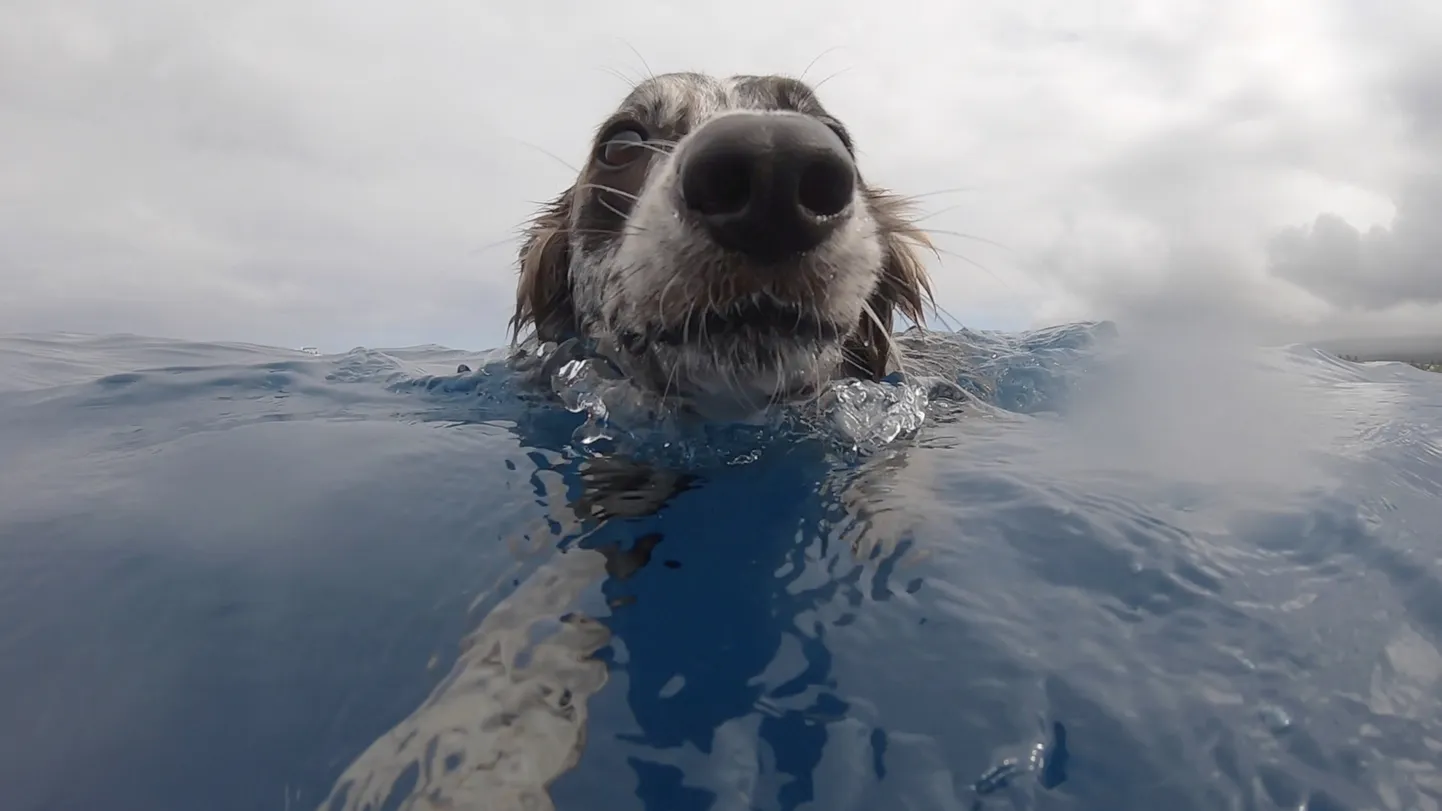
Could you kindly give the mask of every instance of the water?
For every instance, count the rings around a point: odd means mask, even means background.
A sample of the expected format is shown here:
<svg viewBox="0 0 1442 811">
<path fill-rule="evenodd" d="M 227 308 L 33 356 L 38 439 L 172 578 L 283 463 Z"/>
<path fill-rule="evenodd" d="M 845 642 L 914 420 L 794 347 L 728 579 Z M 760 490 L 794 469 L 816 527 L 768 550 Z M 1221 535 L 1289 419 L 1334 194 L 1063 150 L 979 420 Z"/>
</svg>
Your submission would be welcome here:
<svg viewBox="0 0 1442 811">
<path fill-rule="evenodd" d="M 769 424 L 707 428 L 672 423 L 625 399 L 595 367 L 551 363 L 571 410 L 533 398 L 498 356 L 430 348 L 336 354 L 120 337 L 20 336 L 0 341 L 0 809 L 9 811 L 453 808 L 666 809 L 1437 809 L 1442 802 L 1442 430 L 1442 377 L 1399 364 L 1354 365 L 1305 347 L 1259 350 L 1177 335 L 1165 340 L 1080 325 L 1024 335 L 969 333 L 949 338 L 959 386 L 928 404 L 916 382 L 842 387 L 827 403 Z"/>
</svg>

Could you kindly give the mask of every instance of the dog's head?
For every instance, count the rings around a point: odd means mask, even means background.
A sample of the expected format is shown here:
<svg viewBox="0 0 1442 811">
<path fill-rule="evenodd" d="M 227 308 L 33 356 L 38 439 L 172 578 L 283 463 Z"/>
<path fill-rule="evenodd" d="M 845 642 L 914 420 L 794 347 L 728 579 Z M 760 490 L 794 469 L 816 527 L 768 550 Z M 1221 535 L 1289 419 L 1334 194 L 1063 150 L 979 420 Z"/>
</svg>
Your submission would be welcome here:
<svg viewBox="0 0 1442 811">
<path fill-rule="evenodd" d="M 692 73 L 658 75 L 638 85 L 597 131 L 591 154 L 576 182 L 532 220 L 523 243 L 513 332 L 533 326 L 540 340 L 589 339 L 629 377 L 645 387 L 731 410 L 752 410 L 772 402 L 804 396 L 838 375 L 880 379 L 897 363 L 890 334 L 897 313 L 921 324 L 932 291 L 917 250 L 931 245 L 909 218 L 905 200 L 861 180 L 849 134 L 800 80 L 773 76 L 739 76 L 723 79 Z"/>
</svg>

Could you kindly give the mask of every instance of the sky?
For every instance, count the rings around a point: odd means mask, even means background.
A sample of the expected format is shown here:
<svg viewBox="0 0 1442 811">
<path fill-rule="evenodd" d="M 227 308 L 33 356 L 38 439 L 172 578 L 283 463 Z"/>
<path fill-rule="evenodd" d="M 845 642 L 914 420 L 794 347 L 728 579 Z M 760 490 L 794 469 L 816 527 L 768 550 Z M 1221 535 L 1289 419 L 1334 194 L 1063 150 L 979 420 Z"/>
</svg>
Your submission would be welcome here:
<svg viewBox="0 0 1442 811">
<path fill-rule="evenodd" d="M 0 0 L 0 331 L 118 332 L 337 350 L 433 343 L 476 350 L 502 344 L 513 297 L 516 230 L 538 205 L 571 183 L 595 128 L 639 77 L 673 70 L 804 75 L 854 135 L 867 181 L 921 198 L 942 257 L 931 265 L 945 324 L 1013 330 L 1083 319 L 1193 323 L 1273 340 L 1442 333 L 1442 113 L 1442 4 L 1431 0 L 1169 0 L 733 0 L 723 4 L 553 0 L 543 3 L 333 0 Z"/>
</svg>

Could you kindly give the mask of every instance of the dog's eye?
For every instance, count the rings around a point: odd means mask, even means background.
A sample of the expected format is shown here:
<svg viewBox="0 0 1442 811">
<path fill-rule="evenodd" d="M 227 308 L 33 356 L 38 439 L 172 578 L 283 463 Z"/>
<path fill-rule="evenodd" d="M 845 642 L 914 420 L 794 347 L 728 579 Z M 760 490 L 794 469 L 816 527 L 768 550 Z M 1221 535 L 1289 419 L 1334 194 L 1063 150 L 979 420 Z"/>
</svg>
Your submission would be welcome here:
<svg viewBox="0 0 1442 811">
<path fill-rule="evenodd" d="M 642 155 L 645 150 L 646 134 L 634 126 L 626 126 L 610 133 L 597 147 L 597 158 L 602 164 L 610 168 L 619 168 L 632 162 Z"/>
<path fill-rule="evenodd" d="M 834 119 L 822 118 L 821 121 L 829 127 L 837 136 L 848 150 L 851 150 L 853 146 L 850 136 L 844 126 Z"/>
</svg>

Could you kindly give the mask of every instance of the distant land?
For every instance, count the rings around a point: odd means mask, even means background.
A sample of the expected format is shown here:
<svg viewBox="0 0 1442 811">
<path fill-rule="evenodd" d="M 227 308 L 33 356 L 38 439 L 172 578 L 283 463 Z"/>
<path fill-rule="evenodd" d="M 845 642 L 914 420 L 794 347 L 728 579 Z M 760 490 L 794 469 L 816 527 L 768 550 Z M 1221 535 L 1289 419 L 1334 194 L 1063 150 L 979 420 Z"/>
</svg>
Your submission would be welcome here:
<svg viewBox="0 0 1442 811">
<path fill-rule="evenodd" d="M 1310 342 L 1315 346 L 1346 360 L 1357 362 L 1380 361 L 1404 362 L 1425 371 L 1442 372 L 1442 335 L 1417 336 L 1404 336 L 1332 339 Z"/>
<path fill-rule="evenodd" d="M 1314 346 L 1336 355 L 1359 361 L 1392 361 L 1405 362 L 1434 371 L 1442 371 L 1442 334 L 1428 335 L 1328 339 L 1309 342 Z"/>
</svg>

